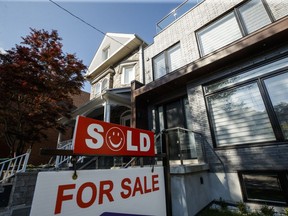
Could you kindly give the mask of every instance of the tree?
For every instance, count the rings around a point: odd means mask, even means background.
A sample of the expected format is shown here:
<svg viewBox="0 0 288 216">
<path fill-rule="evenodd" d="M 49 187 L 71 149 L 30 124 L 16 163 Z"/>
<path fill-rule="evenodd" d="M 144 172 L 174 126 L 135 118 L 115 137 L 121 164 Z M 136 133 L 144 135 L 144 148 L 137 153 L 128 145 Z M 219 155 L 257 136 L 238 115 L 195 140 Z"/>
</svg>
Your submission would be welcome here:
<svg viewBox="0 0 288 216">
<path fill-rule="evenodd" d="M 22 39 L 21 45 L 17 45 L 13 48 L 5 53 L 0 54 L 0 137 L 5 139 L 5 143 L 9 146 L 11 155 L 20 154 L 29 146 L 32 148 L 33 144 L 40 141 L 45 135 L 45 130 L 50 128 L 65 129 L 56 120 L 62 116 L 69 116 L 73 103 L 71 96 L 74 94 L 79 94 L 84 81 L 83 73 L 86 68 L 80 59 L 79 61 L 75 54 L 70 54 L 62 52 L 62 46 L 61 39 L 58 35 L 57 31 L 53 30 L 50 32 L 43 30 L 39 30 L 31 29 L 31 33 Z"/>
</svg>

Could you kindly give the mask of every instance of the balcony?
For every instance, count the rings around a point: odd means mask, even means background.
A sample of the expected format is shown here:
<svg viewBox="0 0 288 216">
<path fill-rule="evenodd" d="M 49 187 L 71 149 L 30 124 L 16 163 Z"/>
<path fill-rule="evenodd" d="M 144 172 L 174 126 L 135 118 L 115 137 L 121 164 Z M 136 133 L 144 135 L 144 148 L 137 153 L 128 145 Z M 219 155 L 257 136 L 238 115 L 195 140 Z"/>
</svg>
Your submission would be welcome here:
<svg viewBox="0 0 288 216">
<path fill-rule="evenodd" d="M 184 2 L 174 9 L 157 23 L 156 26 L 156 33 L 158 33 L 160 32 L 169 25 L 186 13 L 186 12 L 195 7 L 199 4 L 205 0 L 185 0 Z"/>
</svg>

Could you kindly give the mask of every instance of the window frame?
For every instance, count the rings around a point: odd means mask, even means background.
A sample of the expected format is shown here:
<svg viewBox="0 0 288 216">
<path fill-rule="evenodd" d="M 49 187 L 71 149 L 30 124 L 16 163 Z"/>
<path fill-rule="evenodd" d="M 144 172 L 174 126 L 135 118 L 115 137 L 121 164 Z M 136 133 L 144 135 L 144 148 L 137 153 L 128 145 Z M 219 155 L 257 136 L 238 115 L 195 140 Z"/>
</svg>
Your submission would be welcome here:
<svg viewBox="0 0 288 216">
<path fill-rule="evenodd" d="M 169 60 L 168 53 L 168 52 L 177 47 L 178 45 L 180 50 L 180 56 L 182 52 L 181 47 L 181 46 L 180 42 L 176 42 L 178 43 L 175 43 L 171 46 L 169 47 L 165 50 L 158 54 L 152 58 L 152 64 L 153 76 L 153 80 L 156 80 L 161 78 L 162 77 L 163 77 L 168 74 L 176 70 L 181 67 L 181 66 L 176 69 L 172 71 L 171 72 L 169 66 L 171 63 L 171 62 L 169 63 L 168 58 Z M 156 58 L 160 57 L 161 56 L 163 55 L 164 56 L 165 70 L 165 74 L 159 77 L 156 77 L 156 70 L 154 62 Z"/>
<path fill-rule="evenodd" d="M 95 85 L 94 90 L 95 88 L 94 95 L 95 96 L 96 96 L 100 94 L 101 92 L 101 83 L 97 82 Z M 97 86 L 99 86 L 99 91 L 97 91 Z"/>
<path fill-rule="evenodd" d="M 104 78 L 101 82 L 101 93 L 108 89 L 109 89 L 109 79 L 108 78 Z M 107 87 L 104 86 L 103 83 L 105 81 L 108 83 L 106 85 Z M 105 88 L 104 89 L 104 87 L 105 87 Z"/>
<path fill-rule="evenodd" d="M 107 60 L 110 56 L 110 45 L 106 46 L 106 47 L 102 49 L 102 59 L 103 61 Z"/>
<path fill-rule="evenodd" d="M 241 3 L 237 5 L 233 8 L 225 12 L 225 13 L 214 19 L 194 32 L 196 39 L 199 55 L 201 57 L 203 57 L 212 53 L 232 43 L 266 26 L 267 25 L 265 25 L 250 33 L 247 32 L 244 20 L 243 21 L 242 16 L 240 13 L 239 8 L 243 6 L 253 0 L 248 0 L 243 3 Z M 204 53 L 203 45 L 199 36 L 199 32 L 203 31 L 213 25 L 220 20 L 223 19 L 231 13 L 233 13 L 238 25 L 238 27 L 241 33 L 242 33 L 242 37 L 239 38 L 227 44 L 207 53 Z M 264 0 L 260 0 L 271 22 L 270 24 L 276 21 L 269 7 L 265 1 Z"/>
<path fill-rule="evenodd" d="M 131 84 L 132 81 L 135 80 L 136 74 L 135 65 L 137 64 L 133 63 L 135 64 L 126 64 L 121 67 L 121 83 L 122 85 L 126 85 Z M 133 78 L 131 81 L 127 82 L 125 82 L 125 69 L 127 69 L 128 68 L 132 68 Z"/>
<path fill-rule="evenodd" d="M 278 144 L 283 143 L 287 143 L 288 139 L 285 138 L 275 112 L 268 92 L 265 85 L 264 81 L 272 77 L 275 77 L 284 73 L 288 73 L 288 66 L 285 66 L 257 76 L 237 83 L 208 93 L 205 91 L 205 87 L 218 82 L 227 78 L 231 78 L 240 74 L 243 74 L 250 71 L 278 61 L 282 59 L 288 59 L 288 54 L 286 53 L 263 63 L 263 62 L 243 69 L 232 74 L 224 76 L 216 80 L 211 81 L 206 84 L 202 85 L 202 88 L 204 96 L 208 119 L 210 130 L 212 136 L 213 144 L 214 148 L 220 148 L 218 149 L 230 147 L 234 148 L 237 146 L 258 145 L 271 144 L 277 143 Z M 260 92 L 261 97 L 267 112 L 269 121 L 270 121 L 275 137 L 275 141 L 268 141 L 248 143 L 236 144 L 221 145 L 217 145 L 216 136 L 214 129 L 214 124 L 210 113 L 212 112 L 209 107 L 208 102 L 208 97 L 218 93 L 228 91 L 232 89 L 238 88 L 256 82 Z"/>
<path fill-rule="evenodd" d="M 288 172 L 284 170 L 274 171 L 276 170 L 260 170 L 262 171 L 254 170 L 245 170 L 241 171 L 238 171 L 238 177 L 240 185 L 242 195 L 243 199 L 244 202 L 262 204 L 269 204 L 279 206 L 288 206 Z M 249 198 L 248 196 L 247 189 L 245 183 L 244 176 L 242 176 L 246 174 L 247 175 L 265 175 L 263 176 L 271 174 L 276 175 L 277 175 L 279 184 L 282 190 L 282 195 L 283 195 L 285 199 L 285 203 L 283 202 L 278 201 L 264 200 L 253 198 Z"/>
</svg>

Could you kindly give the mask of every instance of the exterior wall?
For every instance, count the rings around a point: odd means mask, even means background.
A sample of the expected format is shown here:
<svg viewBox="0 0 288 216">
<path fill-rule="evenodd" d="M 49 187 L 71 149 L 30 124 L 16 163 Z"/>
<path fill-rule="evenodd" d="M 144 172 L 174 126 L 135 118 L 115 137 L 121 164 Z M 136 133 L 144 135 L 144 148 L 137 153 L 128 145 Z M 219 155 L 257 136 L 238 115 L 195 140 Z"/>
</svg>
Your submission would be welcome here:
<svg viewBox="0 0 288 216">
<path fill-rule="evenodd" d="M 92 80 L 91 85 L 91 91 L 90 100 L 98 96 L 96 95 L 95 94 L 95 88 L 97 83 L 102 83 L 102 82 L 106 77 L 109 81 L 108 89 L 114 88 L 118 88 L 129 87 L 131 86 L 130 82 L 129 84 L 122 84 L 121 80 L 122 78 L 122 70 L 124 66 L 129 65 L 135 65 L 135 80 L 140 81 L 141 77 L 141 73 L 142 73 L 139 62 L 139 52 L 137 52 L 123 60 L 119 62 L 112 68 L 110 68 L 104 71 Z"/>
<path fill-rule="evenodd" d="M 9 202 L 8 207 L 1 209 L 0 210 L 0 215 L 5 216 L 19 216 L 17 215 L 25 216 L 29 216 L 33 198 L 36 183 L 38 172 L 34 171 L 36 172 L 17 173 L 15 178 L 13 182 L 13 186 L 10 194 L 10 198 Z"/>
<path fill-rule="evenodd" d="M 131 85 L 130 83 L 128 84 L 123 84 L 121 83 L 122 75 L 122 70 L 125 65 L 135 65 L 135 80 L 140 81 L 141 67 L 140 69 L 139 60 L 139 52 L 137 52 L 135 53 L 129 57 L 120 62 L 114 69 L 115 71 L 115 75 L 113 79 L 113 88 L 128 87 L 132 86 Z"/>
<path fill-rule="evenodd" d="M 197 30 L 223 14 L 234 7 L 242 2 L 246 2 L 243 0 L 232 0 L 234 1 L 221 0 L 217 1 L 217 7 L 215 7 L 215 0 L 205 0 L 197 6 L 198 7 L 193 8 L 177 20 L 154 37 L 154 43 L 149 46 L 145 49 L 145 57 L 144 61 L 145 69 L 145 76 L 146 84 L 153 81 L 152 66 L 152 60 L 155 56 L 168 48 L 174 44 L 180 41 L 181 50 L 182 54 L 182 61 L 183 66 L 187 64 L 195 61 L 200 58 L 195 32 Z M 288 5 L 285 0 L 274 1 L 276 0 L 266 0 L 267 4 L 269 7 L 275 20 L 280 19 L 287 15 Z"/>
<path fill-rule="evenodd" d="M 237 147 L 232 149 L 223 147 L 214 149 L 208 121 L 204 95 L 202 88 L 202 84 L 206 83 L 224 76 L 231 75 L 241 69 L 259 63 L 264 62 L 276 56 L 288 51 L 288 46 L 280 46 L 282 47 L 253 58 L 244 59 L 239 63 L 225 69 L 219 69 L 216 71 L 211 73 L 211 76 L 200 79 L 196 82 L 192 82 L 187 85 L 187 92 L 192 116 L 192 124 L 191 126 L 192 130 L 202 133 L 205 137 L 207 142 L 205 143 L 206 157 L 211 169 L 218 172 L 236 172 L 240 170 L 285 170 L 288 166 L 288 144 L 278 144 L 254 146 L 247 144 L 240 147 L 242 148 Z M 223 164 L 225 164 L 224 171 L 223 168 Z"/>
<path fill-rule="evenodd" d="M 224 77 L 230 75 L 240 72 L 241 69 L 261 63 L 267 62 L 271 59 L 288 52 L 288 45 L 277 44 L 277 37 L 270 38 L 269 51 L 265 44 L 261 44 L 261 48 L 256 56 L 242 55 L 231 55 L 228 61 L 224 59 L 227 64 L 218 64 L 223 56 L 217 55 L 217 51 L 206 56 L 202 60 L 199 53 L 195 32 L 199 29 L 240 4 L 246 2 L 243 0 L 237 0 L 229 1 L 223 0 L 217 1 L 217 8 L 214 0 L 205 0 L 196 7 L 192 9 L 154 37 L 154 43 L 147 47 L 144 52 L 145 78 L 147 86 L 136 92 L 139 99 L 143 98 L 148 99 L 154 92 L 156 96 L 147 102 L 147 106 L 151 108 L 160 102 L 155 102 L 156 98 L 161 98 L 163 104 L 172 100 L 173 89 L 173 84 L 179 82 L 178 87 L 182 84 L 187 87 L 186 92 L 188 97 L 191 119 L 189 129 L 202 134 L 205 138 L 205 162 L 209 164 L 210 172 L 197 172 L 172 174 L 171 181 L 173 215 L 194 215 L 213 200 L 218 200 L 221 198 L 227 201 L 239 202 L 243 200 L 238 173 L 240 171 L 274 171 L 287 170 L 288 164 L 288 142 L 264 142 L 260 144 L 246 144 L 223 147 L 216 147 L 214 143 L 210 127 L 203 88 L 203 85 Z M 182 66 L 187 66 L 173 72 L 168 76 L 153 83 L 153 70 L 152 66 L 153 58 L 176 43 L 180 42 L 182 57 Z M 273 0 L 265 0 L 272 14 L 274 21 L 279 20 L 288 15 L 288 3 L 284 0 L 275 1 Z M 248 41 L 249 37 L 245 38 L 236 45 L 243 46 L 244 53 L 257 53 L 245 46 L 245 40 Z M 211 66 L 201 68 L 201 61 L 205 63 L 205 60 L 212 61 Z M 161 88 L 162 86 L 167 88 L 168 84 L 171 84 L 171 91 L 165 92 Z M 226 51 L 230 54 L 228 45 L 221 48 L 222 53 Z M 257 204 L 248 204 L 253 208 L 257 207 Z M 200 177 L 202 177 L 204 184 L 200 184 Z M 140 90 L 147 91 L 139 94 Z M 177 74 L 183 76 L 178 79 Z M 205 75 L 200 73 L 205 71 Z M 190 80 L 185 79 L 188 76 Z"/>
<path fill-rule="evenodd" d="M 152 58 L 175 43 L 180 41 L 181 50 L 182 52 L 183 66 L 200 58 L 196 38 L 195 31 L 233 7 L 234 6 L 243 1 L 244 0 L 232 0 L 234 1 L 221 0 L 217 1 L 217 9 L 215 6 L 215 0 L 205 0 L 200 4 L 196 7 L 189 11 L 171 25 L 154 37 L 154 43 L 145 49 L 145 58 L 144 62 L 145 66 L 145 77 L 146 83 L 153 81 L 152 70 Z"/>
</svg>

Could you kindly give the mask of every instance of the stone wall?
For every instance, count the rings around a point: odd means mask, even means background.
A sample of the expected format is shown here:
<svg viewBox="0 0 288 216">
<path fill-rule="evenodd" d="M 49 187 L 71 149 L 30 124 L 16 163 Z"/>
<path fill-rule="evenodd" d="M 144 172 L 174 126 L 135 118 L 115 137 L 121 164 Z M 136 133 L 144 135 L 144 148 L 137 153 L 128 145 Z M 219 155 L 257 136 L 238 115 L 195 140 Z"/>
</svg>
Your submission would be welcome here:
<svg viewBox="0 0 288 216">
<path fill-rule="evenodd" d="M 33 198 L 36 182 L 38 173 L 37 171 L 29 172 L 30 171 L 23 173 L 18 173 L 13 180 L 13 186 L 11 192 L 8 206 L 5 208 L 0 209 L 0 215 L 3 216 L 29 216 Z"/>
</svg>

